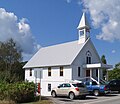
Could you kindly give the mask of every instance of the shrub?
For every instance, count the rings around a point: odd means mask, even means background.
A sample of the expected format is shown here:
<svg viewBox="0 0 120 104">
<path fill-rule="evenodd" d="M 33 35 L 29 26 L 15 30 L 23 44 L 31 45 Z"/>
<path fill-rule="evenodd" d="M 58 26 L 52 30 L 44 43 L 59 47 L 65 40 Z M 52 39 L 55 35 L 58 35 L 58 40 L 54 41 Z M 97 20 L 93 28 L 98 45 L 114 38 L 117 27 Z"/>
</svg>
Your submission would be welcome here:
<svg viewBox="0 0 120 104">
<path fill-rule="evenodd" d="M 22 82 L 20 83 L 10 83 L 12 84 L 4 83 L 0 83 L 0 100 L 4 100 L 4 99 L 8 100 L 12 100 L 19 103 L 27 102 L 34 101 L 35 95 L 34 97 L 35 87 L 34 83 Z"/>
</svg>

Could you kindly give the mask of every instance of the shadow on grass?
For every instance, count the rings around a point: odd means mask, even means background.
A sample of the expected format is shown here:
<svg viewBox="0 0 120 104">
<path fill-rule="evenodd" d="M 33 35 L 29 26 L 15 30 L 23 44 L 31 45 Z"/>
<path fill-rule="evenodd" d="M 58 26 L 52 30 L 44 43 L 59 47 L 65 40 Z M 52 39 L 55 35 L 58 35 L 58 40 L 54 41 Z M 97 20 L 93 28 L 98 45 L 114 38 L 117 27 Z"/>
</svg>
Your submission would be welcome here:
<svg viewBox="0 0 120 104">
<path fill-rule="evenodd" d="M 23 103 L 19 103 L 22 104 L 53 104 L 53 103 L 49 97 L 46 97 L 42 96 L 40 101 L 40 96 L 36 96 L 35 100 L 33 102 Z"/>
</svg>

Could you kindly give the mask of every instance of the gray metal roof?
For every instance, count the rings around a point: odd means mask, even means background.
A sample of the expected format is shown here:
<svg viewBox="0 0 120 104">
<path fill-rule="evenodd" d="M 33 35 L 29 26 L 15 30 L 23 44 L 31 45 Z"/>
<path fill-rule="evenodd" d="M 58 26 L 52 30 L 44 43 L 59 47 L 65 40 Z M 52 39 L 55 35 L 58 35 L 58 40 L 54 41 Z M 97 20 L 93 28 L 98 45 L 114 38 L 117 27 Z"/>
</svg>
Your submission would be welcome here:
<svg viewBox="0 0 120 104">
<path fill-rule="evenodd" d="M 74 60 L 80 51 L 86 43 L 87 41 L 85 43 L 79 44 L 78 45 L 78 41 L 72 41 L 74 42 L 69 42 L 61 44 L 51 46 L 47 47 L 44 47 L 39 50 L 28 62 L 23 68 L 35 68 L 39 67 L 54 66 L 70 65 L 71 65 Z"/>
</svg>

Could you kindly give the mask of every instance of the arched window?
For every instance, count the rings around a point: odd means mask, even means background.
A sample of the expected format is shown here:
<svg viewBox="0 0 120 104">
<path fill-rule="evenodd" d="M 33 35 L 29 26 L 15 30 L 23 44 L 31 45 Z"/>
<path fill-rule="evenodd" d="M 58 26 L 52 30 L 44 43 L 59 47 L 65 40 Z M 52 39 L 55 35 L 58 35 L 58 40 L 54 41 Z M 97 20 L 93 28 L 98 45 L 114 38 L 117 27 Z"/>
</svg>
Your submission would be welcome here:
<svg viewBox="0 0 120 104">
<path fill-rule="evenodd" d="M 86 54 L 86 64 L 91 64 L 91 57 L 92 55 L 90 51 L 87 51 Z"/>
</svg>

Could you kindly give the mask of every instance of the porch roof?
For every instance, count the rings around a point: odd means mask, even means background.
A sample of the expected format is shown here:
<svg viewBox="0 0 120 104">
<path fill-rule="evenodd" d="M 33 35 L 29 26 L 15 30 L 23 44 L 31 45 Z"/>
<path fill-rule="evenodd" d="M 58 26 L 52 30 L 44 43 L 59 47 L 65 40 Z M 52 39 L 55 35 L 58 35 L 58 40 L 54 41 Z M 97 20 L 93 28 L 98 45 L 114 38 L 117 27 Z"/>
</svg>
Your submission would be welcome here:
<svg viewBox="0 0 120 104">
<path fill-rule="evenodd" d="M 90 69 L 101 68 L 109 69 L 113 67 L 112 65 L 109 65 L 101 63 L 96 63 L 94 64 L 84 64 L 83 67 L 84 68 Z"/>
</svg>

